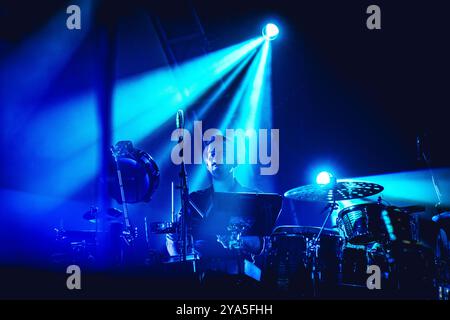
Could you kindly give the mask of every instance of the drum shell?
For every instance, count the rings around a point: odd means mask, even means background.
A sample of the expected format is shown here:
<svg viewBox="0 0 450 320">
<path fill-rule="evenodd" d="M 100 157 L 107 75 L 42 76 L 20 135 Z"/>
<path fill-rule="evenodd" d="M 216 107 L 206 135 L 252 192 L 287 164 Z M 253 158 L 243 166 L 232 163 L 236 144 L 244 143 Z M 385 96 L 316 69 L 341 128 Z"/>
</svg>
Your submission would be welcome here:
<svg viewBox="0 0 450 320">
<path fill-rule="evenodd" d="M 386 228 L 386 240 L 393 241 L 398 241 L 408 243 L 412 243 L 417 241 L 416 225 L 413 220 L 411 216 L 407 213 L 396 207 L 386 207 L 382 212 L 382 219 L 384 223 L 384 227 Z"/>
<path fill-rule="evenodd" d="M 398 242 L 414 243 L 417 239 L 415 222 L 410 215 L 399 208 L 392 206 L 386 206 L 376 203 L 367 203 L 365 204 L 360 204 L 348 207 L 340 211 L 338 215 L 338 225 L 341 230 L 347 242 L 356 245 L 365 245 L 374 242 L 383 243 L 400 241 Z"/>
<path fill-rule="evenodd" d="M 312 280 L 313 262 L 313 255 L 309 254 L 308 248 L 312 241 L 318 234 L 319 228 L 315 227 L 282 226 L 277 228 L 270 238 L 268 247 L 266 251 L 266 266 L 263 276 L 265 283 L 282 291 L 294 293 L 300 295 L 307 295 L 312 294 L 313 286 Z M 317 265 L 319 276 L 319 281 L 321 286 L 332 286 L 337 284 L 339 277 L 341 250 L 343 240 L 338 233 L 329 229 L 325 229 L 320 238 L 319 242 L 316 267 Z"/>
</svg>

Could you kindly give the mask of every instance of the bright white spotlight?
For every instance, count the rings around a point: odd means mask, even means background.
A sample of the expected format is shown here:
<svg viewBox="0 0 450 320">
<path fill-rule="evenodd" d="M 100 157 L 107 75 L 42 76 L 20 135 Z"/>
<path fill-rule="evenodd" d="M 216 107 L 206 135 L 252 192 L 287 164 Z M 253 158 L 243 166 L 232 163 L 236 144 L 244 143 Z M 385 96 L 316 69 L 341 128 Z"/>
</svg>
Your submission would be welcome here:
<svg viewBox="0 0 450 320">
<path fill-rule="evenodd" d="M 278 28 L 275 24 L 271 23 L 270 23 L 263 27 L 262 34 L 265 39 L 270 41 L 276 39 L 279 33 L 279 29 Z"/>
<path fill-rule="evenodd" d="M 322 185 L 326 185 L 330 183 L 333 176 L 331 173 L 324 171 L 323 171 L 319 173 L 316 178 L 316 183 Z"/>
</svg>

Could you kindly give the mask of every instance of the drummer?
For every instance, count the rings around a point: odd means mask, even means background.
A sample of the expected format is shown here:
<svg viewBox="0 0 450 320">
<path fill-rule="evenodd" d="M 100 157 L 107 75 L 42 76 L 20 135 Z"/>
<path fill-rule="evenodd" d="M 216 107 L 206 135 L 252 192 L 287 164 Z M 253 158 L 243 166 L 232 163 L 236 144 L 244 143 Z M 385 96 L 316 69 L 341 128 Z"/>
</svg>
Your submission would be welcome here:
<svg viewBox="0 0 450 320">
<path fill-rule="evenodd" d="M 191 219 L 191 228 L 194 241 L 194 246 L 193 251 L 200 257 L 226 257 L 229 253 L 229 249 L 226 236 L 218 235 L 215 237 L 201 235 L 201 230 L 204 225 L 204 220 L 211 211 L 212 203 L 212 193 L 217 192 L 254 192 L 256 191 L 243 186 L 236 180 L 235 173 L 236 166 L 233 164 L 228 164 L 223 161 L 219 161 L 219 156 L 216 151 L 216 145 L 219 141 L 230 142 L 225 136 L 215 135 L 207 143 L 206 157 L 205 162 L 211 183 L 209 187 L 205 189 L 193 192 L 189 196 L 190 201 Z M 242 249 L 244 253 L 250 255 L 259 255 L 263 249 L 263 242 L 260 237 L 250 236 L 242 236 Z M 178 243 L 178 234 L 168 234 L 166 241 L 166 246 L 170 255 L 173 256 L 180 254 L 180 249 Z M 223 154 L 222 159 L 226 159 L 225 150 L 227 148 L 223 148 Z"/>
</svg>

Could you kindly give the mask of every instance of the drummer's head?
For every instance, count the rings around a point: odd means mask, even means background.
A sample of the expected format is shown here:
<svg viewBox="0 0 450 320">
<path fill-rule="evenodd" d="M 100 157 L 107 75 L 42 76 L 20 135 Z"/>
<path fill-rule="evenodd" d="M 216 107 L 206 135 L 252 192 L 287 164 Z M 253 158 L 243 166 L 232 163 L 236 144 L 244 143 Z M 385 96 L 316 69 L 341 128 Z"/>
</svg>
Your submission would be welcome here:
<svg viewBox="0 0 450 320">
<path fill-rule="evenodd" d="M 213 179 L 220 180 L 225 180 L 231 177 L 232 179 L 234 176 L 234 169 L 235 165 L 233 164 L 226 163 L 226 148 L 225 146 L 227 142 L 230 142 L 230 140 L 222 135 L 214 135 L 207 143 L 205 158 L 207 169 L 211 175 Z"/>
</svg>

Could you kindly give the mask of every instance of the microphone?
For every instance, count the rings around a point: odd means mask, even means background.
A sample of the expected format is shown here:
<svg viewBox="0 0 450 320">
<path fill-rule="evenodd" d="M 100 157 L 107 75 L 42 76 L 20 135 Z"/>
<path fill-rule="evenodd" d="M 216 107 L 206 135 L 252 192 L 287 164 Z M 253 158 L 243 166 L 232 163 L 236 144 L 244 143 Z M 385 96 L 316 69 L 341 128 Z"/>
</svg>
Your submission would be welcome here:
<svg viewBox="0 0 450 320">
<path fill-rule="evenodd" d="M 177 112 L 176 117 L 176 128 L 179 129 L 183 129 L 184 127 L 184 114 L 183 110 L 179 109 Z"/>
</svg>

